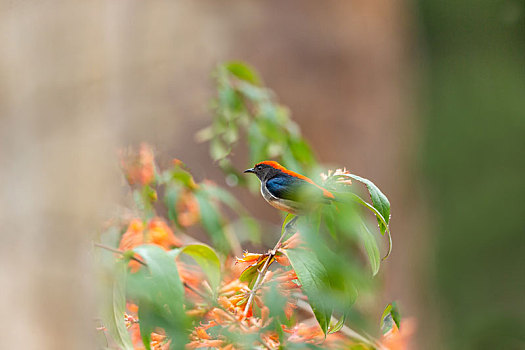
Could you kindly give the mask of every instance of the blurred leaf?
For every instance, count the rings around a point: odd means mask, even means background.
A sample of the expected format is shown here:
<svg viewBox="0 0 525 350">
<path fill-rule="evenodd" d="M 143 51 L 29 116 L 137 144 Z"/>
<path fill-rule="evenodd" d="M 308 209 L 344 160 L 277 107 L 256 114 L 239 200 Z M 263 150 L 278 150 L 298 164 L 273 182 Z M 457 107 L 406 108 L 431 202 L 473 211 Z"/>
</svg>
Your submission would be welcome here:
<svg viewBox="0 0 525 350">
<path fill-rule="evenodd" d="M 146 350 L 151 350 L 151 334 L 155 329 L 155 318 L 151 316 L 154 315 L 155 311 L 151 304 L 150 300 L 144 299 L 139 301 L 138 308 L 139 327 L 142 341 L 144 346 Z"/>
<path fill-rule="evenodd" d="M 332 312 L 332 308 L 327 300 L 326 293 L 330 288 L 328 284 L 327 272 L 324 267 L 319 261 L 313 252 L 303 249 L 286 249 L 284 251 L 297 275 L 302 287 L 301 288 L 308 298 L 308 301 L 321 328 L 326 336 L 330 322 Z"/>
<path fill-rule="evenodd" d="M 141 211 L 146 219 L 152 219 L 155 215 L 155 211 L 153 206 L 153 202 L 157 200 L 156 192 L 153 188 L 148 185 L 144 185 L 140 190 L 138 189 L 133 191 L 133 198 L 137 207 L 139 211 Z"/>
<path fill-rule="evenodd" d="M 189 189 L 195 189 L 197 186 L 190 172 L 184 169 L 185 165 L 181 162 L 177 160 L 175 165 L 170 169 L 164 172 L 162 177 L 166 183 L 174 185 L 181 185 Z"/>
<path fill-rule="evenodd" d="M 215 198 L 219 200 L 231 208 L 235 211 L 239 213 L 245 212 L 245 210 L 240 203 L 231 193 L 224 189 L 218 186 L 213 185 L 201 184 L 201 190 L 205 192 L 210 196 Z"/>
<path fill-rule="evenodd" d="M 184 295 L 183 285 L 180 279 L 175 263 L 168 253 L 158 246 L 154 245 L 141 245 L 133 249 L 134 252 L 140 255 L 145 263 L 146 263 L 152 279 L 152 283 L 156 284 L 163 296 L 167 299 L 171 298 L 180 301 Z M 176 306 L 173 311 L 180 309 Z"/>
<path fill-rule="evenodd" d="M 159 327 L 164 329 L 171 339 L 185 339 L 187 334 L 187 318 L 183 306 L 185 301 L 183 285 L 180 279 L 175 262 L 171 256 L 161 248 L 155 245 L 142 245 L 133 249 L 135 253 L 139 254 L 147 265 L 148 274 L 143 270 L 130 275 L 132 283 L 128 289 L 134 299 L 138 299 L 140 323 L 141 330 L 144 329 L 143 340 L 147 342 L 149 333 Z M 177 348 L 184 349 L 183 341 L 172 341 L 173 345 Z"/>
<path fill-rule="evenodd" d="M 221 159 L 225 157 L 230 153 L 230 149 L 224 143 L 224 142 L 217 138 L 216 138 L 211 141 L 210 148 L 210 153 L 212 157 L 213 160 L 216 161 Z"/>
<path fill-rule="evenodd" d="M 349 350 L 375 350 L 376 348 L 370 345 L 363 343 L 356 343 L 358 344 L 354 344 L 350 345 Z"/>
<path fill-rule="evenodd" d="M 369 258 L 370 264 L 372 271 L 374 277 L 379 271 L 381 261 L 379 249 L 375 238 L 368 228 L 364 222 L 362 222 L 362 234 L 361 236 L 364 242 L 366 252 Z"/>
<path fill-rule="evenodd" d="M 344 314 L 335 325 L 329 327 L 329 329 L 328 334 L 332 334 L 338 332 L 344 325 L 345 320 L 346 318 L 346 314 Z"/>
<path fill-rule="evenodd" d="M 235 76 L 240 79 L 247 81 L 253 84 L 258 85 L 260 81 L 260 79 L 254 69 L 245 63 L 241 62 L 230 62 L 225 65 L 226 69 Z"/>
<path fill-rule="evenodd" d="M 211 286 L 214 292 L 216 292 L 219 286 L 221 278 L 221 266 L 219 258 L 215 251 L 210 247 L 204 244 L 192 244 L 179 248 L 181 252 L 190 256 L 197 262 L 204 272 L 208 277 Z"/>
<path fill-rule="evenodd" d="M 126 304 L 125 291 L 127 267 L 127 261 L 123 260 L 119 260 L 115 265 L 114 277 L 112 285 L 109 289 L 104 301 L 104 307 L 102 311 L 102 317 L 103 323 L 112 339 L 123 349 L 133 349 L 132 341 L 125 325 L 124 314 L 126 311 Z"/>
<path fill-rule="evenodd" d="M 357 202 L 361 204 L 373 212 L 376 216 L 379 221 L 386 227 L 386 231 L 388 235 L 389 243 L 387 254 L 381 259 L 385 260 L 390 254 L 392 249 L 392 240 L 390 230 L 385 220 L 380 212 L 376 208 L 365 201 L 360 197 L 354 193 L 350 192 L 336 192 L 338 193 L 333 192 L 338 200 L 352 200 Z"/>
<path fill-rule="evenodd" d="M 210 126 L 208 126 L 198 131 L 195 136 L 197 142 L 205 142 L 211 140 L 214 136 L 214 131 L 212 127 Z"/>
<path fill-rule="evenodd" d="M 210 201 L 209 197 L 206 192 L 200 190 L 195 192 L 195 196 L 199 205 L 202 225 L 206 230 L 212 240 L 213 244 L 220 252 L 225 253 L 229 252 L 230 248 L 230 244 L 225 234 L 221 221 L 221 217 Z"/>
<path fill-rule="evenodd" d="M 172 184 L 168 184 L 166 188 L 164 198 L 168 211 L 168 216 L 169 220 L 173 221 L 177 226 L 180 226 L 178 220 L 178 214 L 176 206 L 181 194 L 182 190 L 181 186 L 176 185 Z"/>
<path fill-rule="evenodd" d="M 239 174 L 231 165 L 232 161 L 222 162 L 228 159 L 241 134 L 246 133 L 251 165 L 263 159 L 276 159 L 285 165 L 300 171 L 311 168 L 316 162 L 315 157 L 309 145 L 301 135 L 298 125 L 291 120 L 289 110 L 278 103 L 272 91 L 265 87 L 259 85 L 260 80 L 255 71 L 246 65 L 239 62 L 223 64 L 217 68 L 215 76 L 217 85 L 217 97 L 214 102 L 215 117 L 211 127 L 204 129 L 198 133 L 199 140 L 210 140 L 210 154 L 214 160 L 219 161 L 219 165 L 226 174 Z M 240 181 L 240 185 L 253 183 L 249 181 Z"/>
<path fill-rule="evenodd" d="M 380 217 L 377 218 L 381 233 L 384 234 L 387 229 L 389 223 L 390 217 L 390 204 L 387 198 L 379 189 L 374 183 L 369 180 L 353 174 L 349 174 L 349 178 L 350 177 L 365 184 L 369 192 L 373 205 L 382 216 L 384 220 L 380 220 Z"/>
<path fill-rule="evenodd" d="M 287 233 L 285 232 L 288 228 L 287 225 L 293 220 L 296 218 L 296 215 L 289 213 L 288 213 L 285 218 L 282 225 L 281 232 L 281 236 L 285 235 Z"/>
<path fill-rule="evenodd" d="M 380 326 L 383 334 L 385 334 L 393 328 L 394 322 L 398 329 L 400 329 L 400 322 L 401 316 L 398 308 L 396 302 L 392 302 L 392 303 L 387 305 L 382 315 L 381 320 Z"/>
</svg>

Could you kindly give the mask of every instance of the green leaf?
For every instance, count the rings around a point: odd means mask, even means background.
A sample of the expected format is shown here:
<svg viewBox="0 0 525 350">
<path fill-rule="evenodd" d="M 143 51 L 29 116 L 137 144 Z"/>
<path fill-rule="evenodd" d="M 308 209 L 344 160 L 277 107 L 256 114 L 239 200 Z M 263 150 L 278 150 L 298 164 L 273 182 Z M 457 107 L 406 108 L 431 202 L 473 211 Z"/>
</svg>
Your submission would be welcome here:
<svg viewBox="0 0 525 350">
<path fill-rule="evenodd" d="M 326 336 L 330 322 L 332 312 L 332 308 L 327 300 L 326 293 L 330 288 L 327 273 L 324 267 L 319 261 L 313 252 L 303 249 L 286 249 L 285 253 L 289 260 L 298 277 L 302 290 L 308 298 L 308 301 L 321 328 Z"/>
<path fill-rule="evenodd" d="M 343 326 L 346 318 L 346 314 L 345 313 L 335 325 L 329 327 L 328 334 L 332 334 L 338 332 Z"/>
<path fill-rule="evenodd" d="M 138 304 L 139 308 L 138 312 L 139 322 L 139 327 L 142 341 L 144 346 L 146 350 L 151 350 L 151 334 L 155 329 L 155 321 L 154 317 L 152 317 L 155 313 L 154 307 L 152 307 L 150 300 L 141 300 Z"/>
<path fill-rule="evenodd" d="M 386 228 L 386 231 L 388 235 L 389 243 L 387 254 L 381 259 L 384 260 L 389 256 L 392 250 L 392 240 L 390 230 L 385 220 L 380 212 L 376 208 L 365 201 L 360 197 L 354 193 L 350 192 L 336 192 L 338 193 L 333 192 L 338 200 L 344 200 L 346 199 L 356 201 L 370 210 L 374 213 L 379 221 L 381 221 Z"/>
<path fill-rule="evenodd" d="M 216 161 L 221 159 L 225 157 L 230 153 L 230 149 L 221 140 L 217 138 L 215 138 L 211 141 L 210 148 L 210 153 L 213 160 Z"/>
<path fill-rule="evenodd" d="M 226 69 L 232 74 L 238 78 L 249 82 L 253 84 L 258 85 L 260 81 L 259 77 L 253 68 L 246 64 L 241 62 L 228 62 L 230 63 L 225 64 Z"/>
<path fill-rule="evenodd" d="M 181 252 L 190 256 L 197 262 L 207 276 L 209 280 L 211 287 L 215 292 L 218 288 L 220 283 L 221 277 L 221 266 L 219 258 L 215 251 L 210 247 L 204 244 L 192 244 L 179 248 Z"/>
<path fill-rule="evenodd" d="M 126 311 L 126 304 L 125 291 L 127 267 L 127 261 L 121 260 L 116 263 L 113 282 L 108 291 L 108 296 L 104 298 L 104 306 L 101 314 L 104 326 L 106 327 L 110 336 L 120 348 L 127 350 L 133 350 L 133 345 L 130 336 L 125 325 L 124 314 Z"/>
<path fill-rule="evenodd" d="M 282 225 L 281 232 L 281 236 L 282 236 L 287 233 L 285 231 L 287 228 L 287 226 L 289 223 L 290 222 L 296 218 L 296 215 L 289 213 L 288 213 L 285 218 Z"/>
<path fill-rule="evenodd" d="M 168 210 L 168 218 L 172 221 L 178 226 L 180 226 L 178 220 L 178 215 L 177 211 L 176 206 L 181 194 L 182 190 L 181 186 L 172 184 L 168 184 L 166 188 L 164 199 Z"/>
<path fill-rule="evenodd" d="M 130 275 L 132 283 L 128 289 L 132 295 L 133 299 L 138 300 L 139 310 L 139 317 L 141 330 L 144 328 L 143 341 L 148 343 L 149 337 L 147 334 L 158 327 L 163 328 L 171 339 L 185 339 L 188 331 L 188 324 L 186 315 L 183 306 L 185 302 L 183 284 L 179 277 L 178 271 L 174 260 L 168 253 L 161 248 L 155 245 L 142 245 L 133 249 L 134 252 L 140 255 L 147 266 L 148 273 L 142 269 L 138 272 Z M 185 346 L 178 344 L 181 342 L 175 342 L 175 346 L 182 349 Z"/>
<path fill-rule="evenodd" d="M 213 244 L 220 252 L 225 253 L 229 252 L 230 248 L 230 244 L 226 236 L 221 222 L 221 218 L 216 209 L 209 200 L 209 197 L 205 191 L 200 190 L 195 192 L 195 197 L 199 205 L 201 220 L 203 226 L 206 230 L 212 240 Z"/>
<path fill-rule="evenodd" d="M 266 255 L 265 257 L 261 259 L 262 260 L 258 262 L 254 265 L 250 266 L 243 271 L 239 277 L 240 282 L 247 282 L 250 289 L 251 288 L 252 288 L 258 275 L 259 270 L 268 258 Z"/>
<path fill-rule="evenodd" d="M 159 291 L 165 299 L 174 299 L 169 303 L 181 302 L 184 295 L 184 289 L 177 270 L 175 263 L 168 253 L 161 248 L 155 245 L 142 245 L 133 249 L 134 252 L 140 255 L 147 266 L 150 272 L 153 284 L 160 288 Z M 174 307 L 174 311 L 181 309 L 180 304 Z"/>
<path fill-rule="evenodd" d="M 239 213 L 245 212 L 245 210 L 240 203 L 231 193 L 224 189 L 220 187 L 212 185 L 201 184 L 201 190 L 207 193 L 208 195 L 217 199 L 231 208 L 235 211 Z"/>
<path fill-rule="evenodd" d="M 211 125 L 200 130 L 196 133 L 195 138 L 197 141 L 198 142 L 203 142 L 210 141 L 214 136 L 214 131 Z"/>
<path fill-rule="evenodd" d="M 372 181 L 353 174 L 349 174 L 349 178 L 350 177 L 356 180 L 365 184 L 368 190 L 374 207 L 382 216 L 384 220 L 380 220 L 380 217 L 377 218 L 381 233 L 384 234 L 387 229 L 390 218 L 390 204 L 387 198 Z"/>
<path fill-rule="evenodd" d="M 155 210 L 153 206 L 153 202 L 156 197 L 156 194 L 153 188 L 148 185 L 144 185 L 141 189 L 137 189 L 133 191 L 133 198 L 137 207 L 143 214 L 146 219 L 152 219 L 155 215 Z"/>
<path fill-rule="evenodd" d="M 380 261 L 381 261 L 379 249 L 375 238 L 368 228 L 364 222 L 362 222 L 362 234 L 361 236 L 364 242 L 366 252 L 369 258 L 370 264 L 372 271 L 374 277 L 378 273 L 380 266 Z"/>
<path fill-rule="evenodd" d="M 381 318 L 380 326 L 383 334 L 385 334 L 392 329 L 394 324 L 400 329 L 400 322 L 401 316 L 396 302 L 392 302 L 392 303 L 387 305 L 385 308 Z"/>
</svg>

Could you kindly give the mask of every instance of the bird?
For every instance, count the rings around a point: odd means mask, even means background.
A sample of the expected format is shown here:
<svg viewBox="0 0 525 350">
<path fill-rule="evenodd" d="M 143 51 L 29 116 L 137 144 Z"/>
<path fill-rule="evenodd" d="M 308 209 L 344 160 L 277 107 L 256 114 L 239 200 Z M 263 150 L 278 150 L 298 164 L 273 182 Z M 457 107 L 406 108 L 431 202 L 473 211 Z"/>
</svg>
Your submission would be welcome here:
<svg viewBox="0 0 525 350">
<path fill-rule="evenodd" d="M 244 173 L 252 173 L 256 175 L 261 183 L 261 193 L 263 197 L 269 204 L 278 209 L 294 215 L 304 215 L 311 212 L 323 204 L 329 204 L 336 199 L 334 194 L 317 184 L 308 177 L 287 169 L 275 161 L 263 161 L 258 163 L 252 168 L 244 170 Z"/>
</svg>

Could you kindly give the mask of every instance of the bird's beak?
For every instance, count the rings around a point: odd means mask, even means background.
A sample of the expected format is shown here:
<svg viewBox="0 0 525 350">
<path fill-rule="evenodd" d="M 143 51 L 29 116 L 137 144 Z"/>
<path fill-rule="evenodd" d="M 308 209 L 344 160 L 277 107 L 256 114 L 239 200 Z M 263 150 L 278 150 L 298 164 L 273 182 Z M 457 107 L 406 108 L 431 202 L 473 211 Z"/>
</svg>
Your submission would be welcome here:
<svg viewBox="0 0 525 350">
<path fill-rule="evenodd" d="M 251 169 L 247 169 L 242 173 L 255 173 L 254 168 L 249 168 Z"/>
</svg>

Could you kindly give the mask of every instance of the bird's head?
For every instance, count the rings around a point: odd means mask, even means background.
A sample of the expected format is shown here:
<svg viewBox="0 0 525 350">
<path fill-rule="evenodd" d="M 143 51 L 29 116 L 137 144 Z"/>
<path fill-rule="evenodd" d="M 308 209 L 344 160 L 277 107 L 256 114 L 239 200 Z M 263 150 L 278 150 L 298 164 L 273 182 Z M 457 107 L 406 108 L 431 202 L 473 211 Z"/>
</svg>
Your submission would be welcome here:
<svg viewBox="0 0 525 350">
<path fill-rule="evenodd" d="M 258 177 L 260 181 L 264 181 L 269 179 L 283 172 L 283 168 L 285 171 L 286 169 L 276 162 L 272 161 L 264 161 L 257 164 L 252 168 L 245 170 L 244 173 L 254 173 Z"/>
</svg>

